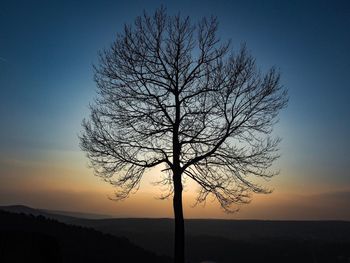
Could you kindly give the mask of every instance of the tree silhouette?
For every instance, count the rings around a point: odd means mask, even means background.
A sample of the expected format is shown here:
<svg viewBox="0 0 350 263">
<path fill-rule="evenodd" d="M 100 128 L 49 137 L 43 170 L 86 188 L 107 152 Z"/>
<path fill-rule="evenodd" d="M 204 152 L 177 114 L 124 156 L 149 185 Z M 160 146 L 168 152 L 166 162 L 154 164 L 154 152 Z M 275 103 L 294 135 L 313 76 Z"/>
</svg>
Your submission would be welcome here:
<svg viewBox="0 0 350 263">
<path fill-rule="evenodd" d="M 277 149 L 279 139 L 270 137 L 278 112 L 287 104 L 287 93 L 280 84 L 280 74 L 273 68 L 263 75 L 256 67 L 255 60 L 249 54 L 244 46 L 236 53 L 230 51 L 230 42 L 222 42 L 217 36 L 218 23 L 216 17 L 204 18 L 197 24 L 191 23 L 190 17 L 168 16 L 164 8 L 160 8 L 152 15 L 144 14 L 136 18 L 133 25 L 125 25 L 123 32 L 117 36 L 110 48 L 101 52 L 99 63 L 95 68 L 95 79 L 98 90 L 98 96 L 92 105 L 90 119 L 82 121 L 84 130 L 81 136 L 81 148 L 86 151 L 96 174 L 117 187 L 116 199 L 126 198 L 134 190 L 138 189 L 142 175 L 146 170 L 162 164 L 164 176 L 159 183 L 170 185 L 169 193 L 163 197 L 173 195 L 173 205 L 175 218 L 175 262 L 184 262 L 184 224 L 182 202 L 183 178 L 188 177 L 198 183 L 200 187 L 197 203 L 204 202 L 209 195 L 213 195 L 225 211 L 235 211 L 238 204 L 249 202 L 251 193 L 266 193 L 270 191 L 251 181 L 249 177 L 269 178 L 277 173 L 268 169 L 278 156 Z"/>
</svg>

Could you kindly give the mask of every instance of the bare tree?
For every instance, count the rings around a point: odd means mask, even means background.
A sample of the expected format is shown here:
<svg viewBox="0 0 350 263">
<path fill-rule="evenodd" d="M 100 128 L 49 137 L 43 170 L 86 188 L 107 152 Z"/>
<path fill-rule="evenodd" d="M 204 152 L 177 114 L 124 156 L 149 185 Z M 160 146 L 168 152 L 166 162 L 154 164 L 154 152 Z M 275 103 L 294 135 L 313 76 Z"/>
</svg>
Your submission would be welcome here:
<svg viewBox="0 0 350 263">
<path fill-rule="evenodd" d="M 223 43 L 216 35 L 218 24 L 216 18 L 204 18 L 197 24 L 191 23 L 189 17 L 167 16 L 165 9 L 160 7 L 153 15 L 144 14 L 136 19 L 133 25 L 126 25 L 110 48 L 101 52 L 99 64 L 95 68 L 95 79 L 98 89 L 98 97 L 91 106 L 91 119 L 83 121 L 84 132 L 81 136 L 81 148 L 86 151 L 96 174 L 117 187 L 116 199 L 126 198 L 134 190 L 138 189 L 142 175 L 146 170 L 162 164 L 165 177 L 160 182 L 170 186 L 169 196 L 173 194 L 173 206 L 175 218 L 175 262 L 184 262 L 184 224 L 182 202 L 183 178 L 188 177 L 197 182 L 200 187 L 197 203 L 204 202 L 209 195 L 214 196 L 225 211 L 236 211 L 237 204 L 248 203 L 252 193 L 268 193 L 267 189 L 251 181 L 249 177 L 269 178 L 277 173 L 269 169 L 273 161 L 278 157 L 277 150 L 279 139 L 269 137 L 278 113 L 287 103 L 287 92 L 280 84 L 280 74 L 273 68 L 263 75 L 257 70 L 254 58 L 250 56 L 244 46 L 236 53 L 231 52 L 229 42 Z"/>
</svg>

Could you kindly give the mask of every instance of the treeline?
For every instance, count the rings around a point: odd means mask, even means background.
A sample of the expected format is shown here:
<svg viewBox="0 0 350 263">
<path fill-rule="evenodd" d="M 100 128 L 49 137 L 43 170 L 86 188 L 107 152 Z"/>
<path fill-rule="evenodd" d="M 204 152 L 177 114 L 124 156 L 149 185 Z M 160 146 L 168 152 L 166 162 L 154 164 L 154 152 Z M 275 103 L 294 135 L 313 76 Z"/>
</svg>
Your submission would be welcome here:
<svg viewBox="0 0 350 263">
<path fill-rule="evenodd" d="M 172 262 L 170 257 L 173 252 L 172 220 L 162 219 L 138 219 L 80 220 L 84 222 L 90 222 L 92 226 L 102 231 L 115 234 L 104 234 L 91 228 L 69 225 L 45 217 L 11 213 L 0 210 L 0 263 L 14 262 L 44 262 L 61 263 L 70 262 L 74 263 L 111 262 Z M 256 263 L 260 262 L 275 263 L 350 263 L 350 238 L 347 234 L 347 222 L 289 222 L 282 223 L 290 226 L 290 231 L 284 231 L 279 222 L 234 222 L 208 221 L 203 221 L 193 223 L 186 238 L 186 249 L 187 257 L 190 263 L 197 263 L 207 260 L 211 260 L 220 263 Z M 261 235 L 244 238 L 237 233 L 238 239 L 222 236 L 223 231 L 230 232 L 236 232 L 237 224 L 248 224 L 245 228 L 259 228 L 260 232 L 264 230 L 266 238 Z M 202 234 L 206 224 L 211 225 L 211 234 Z M 159 257 L 154 253 L 168 255 L 168 257 Z M 275 226 L 274 232 L 279 232 L 280 236 L 269 229 Z M 316 235 L 317 230 L 324 232 Z M 267 224 L 272 226 L 262 228 Z M 124 235 L 128 238 L 117 237 Z M 297 231 L 304 234 L 293 233 Z M 132 244 L 137 243 L 140 247 Z"/>
<path fill-rule="evenodd" d="M 0 262 L 4 263 L 9 262 L 47 262 L 56 263 L 60 262 L 64 263 L 69 262 L 75 263 L 80 262 L 89 263 L 102 262 L 106 263 L 113 262 L 157 262 L 162 263 L 171 262 L 170 258 L 157 256 L 156 254 L 147 251 L 131 243 L 125 238 L 121 238 L 99 232 L 95 230 L 83 227 L 68 225 L 40 216 L 36 216 L 21 214 L 17 214 L 0 211 Z"/>
</svg>

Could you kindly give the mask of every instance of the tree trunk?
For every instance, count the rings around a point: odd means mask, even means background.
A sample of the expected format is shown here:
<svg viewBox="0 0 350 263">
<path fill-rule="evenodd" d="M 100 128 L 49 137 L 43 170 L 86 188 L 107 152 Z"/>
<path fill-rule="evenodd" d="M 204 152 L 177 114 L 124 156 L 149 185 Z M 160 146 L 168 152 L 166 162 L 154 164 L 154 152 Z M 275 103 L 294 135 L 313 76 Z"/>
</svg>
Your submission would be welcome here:
<svg viewBox="0 0 350 263">
<path fill-rule="evenodd" d="M 184 222 L 182 202 L 182 191 L 181 172 L 175 172 L 175 170 L 173 176 L 174 188 L 173 207 L 174 211 L 175 221 L 175 231 L 174 262 L 177 263 L 184 263 L 185 261 L 184 248 L 184 231 L 185 233 L 184 226 Z"/>
</svg>

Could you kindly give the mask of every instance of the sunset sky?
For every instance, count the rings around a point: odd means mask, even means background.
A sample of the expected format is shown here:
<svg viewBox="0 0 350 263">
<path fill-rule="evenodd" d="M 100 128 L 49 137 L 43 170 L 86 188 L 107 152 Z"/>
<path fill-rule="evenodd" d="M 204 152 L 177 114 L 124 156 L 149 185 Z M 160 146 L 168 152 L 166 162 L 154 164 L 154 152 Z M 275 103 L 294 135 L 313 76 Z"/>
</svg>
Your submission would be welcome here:
<svg viewBox="0 0 350 263">
<path fill-rule="evenodd" d="M 88 106 L 96 94 L 92 66 L 97 60 L 98 51 L 109 46 L 125 23 L 130 23 L 145 10 L 151 12 L 162 5 L 166 7 L 169 14 L 189 15 L 194 23 L 203 16 L 216 15 L 219 21 L 219 34 L 222 40 L 232 39 L 234 49 L 244 42 L 263 71 L 274 65 L 282 71 L 282 83 L 289 91 L 289 106 L 280 113 L 280 121 L 275 127 L 275 131 L 283 140 L 280 146 L 281 158 L 273 165 L 282 172 L 265 184 L 275 190 L 269 195 L 255 195 L 251 204 L 242 206 L 239 213 L 226 215 L 215 202 L 208 201 L 205 207 L 192 208 L 197 186 L 189 182 L 185 187 L 184 206 L 186 218 L 269 219 L 337 219 L 350 220 L 350 57 L 350 1 L 342 1 L 145 1 L 15 1 L 5 0 L 0 3 L 0 118 L 0 205 L 22 204 L 40 208 L 105 214 L 120 217 L 172 217 L 172 202 L 155 199 L 162 191 L 151 183 L 159 179 L 160 169 L 149 171 L 144 177 L 140 190 L 126 201 L 116 202 L 107 199 L 113 196 L 113 187 L 93 175 L 93 170 L 88 168 L 88 160 L 80 149 L 78 136 L 82 130 L 80 121 L 89 115 Z"/>
</svg>

